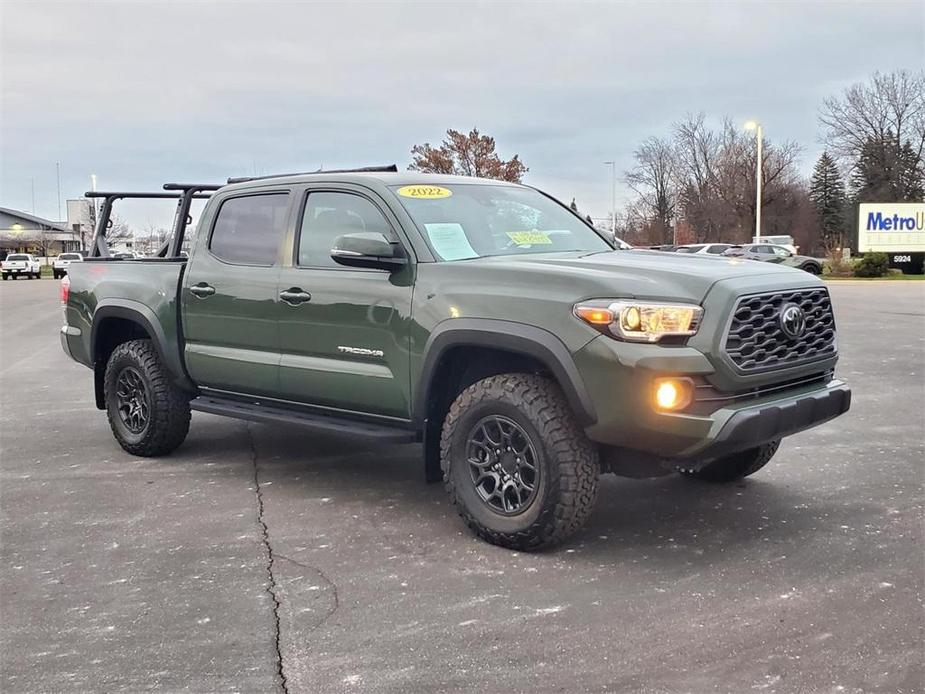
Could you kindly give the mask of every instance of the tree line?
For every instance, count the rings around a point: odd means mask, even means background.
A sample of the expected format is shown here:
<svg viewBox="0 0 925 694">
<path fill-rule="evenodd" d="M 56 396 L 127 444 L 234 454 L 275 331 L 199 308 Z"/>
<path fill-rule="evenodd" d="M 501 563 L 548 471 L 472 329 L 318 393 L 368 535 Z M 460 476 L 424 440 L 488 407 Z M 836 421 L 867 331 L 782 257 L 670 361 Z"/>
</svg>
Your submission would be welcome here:
<svg viewBox="0 0 925 694">
<path fill-rule="evenodd" d="M 841 94 L 825 99 L 817 115 L 825 148 L 807 182 L 798 173 L 801 146 L 796 142 L 764 140 L 762 159 L 762 235 L 792 235 L 805 252 L 826 252 L 854 244 L 858 203 L 922 201 L 925 196 L 925 169 L 922 150 L 925 145 L 925 72 L 898 71 L 874 74 L 868 81 L 850 86 Z M 677 121 L 668 136 L 647 138 L 634 152 L 635 164 L 624 176 L 635 197 L 623 212 L 619 230 L 633 243 L 669 244 L 677 237 L 686 242 L 748 242 L 754 233 L 757 156 L 756 139 L 727 117 L 718 128 L 710 127 L 704 114 Z"/>
<path fill-rule="evenodd" d="M 854 244 L 858 203 L 921 201 L 925 196 L 925 72 L 898 71 L 877 74 L 824 100 L 819 111 L 820 140 L 826 145 L 808 181 L 799 174 L 802 146 L 794 141 L 762 140 L 762 235 L 791 235 L 805 252 L 823 253 Z M 648 137 L 634 150 L 634 165 L 623 176 L 634 197 L 621 212 L 616 210 L 618 235 L 637 245 L 725 241 L 749 242 L 755 229 L 757 144 L 754 136 L 728 117 L 713 122 L 701 113 L 678 120 L 665 135 Z M 473 128 L 468 134 L 450 129 L 441 145 L 414 145 L 409 169 L 423 172 L 477 176 L 519 182 L 528 170 L 517 154 L 505 161 L 497 154 L 495 140 Z M 573 198 L 571 208 L 579 212 Z"/>
</svg>

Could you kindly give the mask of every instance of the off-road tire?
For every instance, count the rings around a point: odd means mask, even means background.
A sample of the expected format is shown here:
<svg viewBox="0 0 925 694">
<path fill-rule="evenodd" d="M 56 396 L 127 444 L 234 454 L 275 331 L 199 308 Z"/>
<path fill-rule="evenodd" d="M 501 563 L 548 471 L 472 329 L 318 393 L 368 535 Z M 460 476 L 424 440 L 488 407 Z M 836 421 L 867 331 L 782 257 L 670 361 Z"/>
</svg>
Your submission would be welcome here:
<svg viewBox="0 0 925 694">
<path fill-rule="evenodd" d="M 443 425 L 440 444 L 441 464 L 445 487 L 463 520 L 476 535 L 489 542 L 507 548 L 527 551 L 538 550 L 561 542 L 584 525 L 593 508 L 597 496 L 600 467 L 598 452 L 578 425 L 558 385 L 547 378 L 532 374 L 513 373 L 490 377 L 472 384 L 460 393 L 450 407 Z M 478 494 L 469 472 L 466 450 L 468 438 L 476 423 L 490 415 L 500 415 L 513 421 L 527 433 L 537 455 L 539 474 L 535 496 L 518 515 L 502 515 L 491 508 Z"/>
<path fill-rule="evenodd" d="M 170 382 L 169 376 L 150 340 L 143 339 L 126 342 L 117 346 L 109 358 L 104 379 L 104 388 L 107 416 L 114 436 L 123 449 L 134 455 L 145 457 L 166 455 L 178 447 L 185 439 L 188 433 L 191 415 L 188 396 Z M 127 367 L 131 367 L 140 374 L 148 399 L 148 421 L 141 432 L 134 433 L 125 424 L 119 415 L 116 392 L 119 375 Z"/>
<path fill-rule="evenodd" d="M 723 457 L 711 462 L 699 469 L 689 469 L 679 468 L 679 472 L 684 476 L 703 481 L 714 483 L 726 483 L 735 481 L 753 474 L 765 466 L 775 454 L 780 444 L 780 440 L 776 440 L 758 447 L 739 452 Z"/>
</svg>

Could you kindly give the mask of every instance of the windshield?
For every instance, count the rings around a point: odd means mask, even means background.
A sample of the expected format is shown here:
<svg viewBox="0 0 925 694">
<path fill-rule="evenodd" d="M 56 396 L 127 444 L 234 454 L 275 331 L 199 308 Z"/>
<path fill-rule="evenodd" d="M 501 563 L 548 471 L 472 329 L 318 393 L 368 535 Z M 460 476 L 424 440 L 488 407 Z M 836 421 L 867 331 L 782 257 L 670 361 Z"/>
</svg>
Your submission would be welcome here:
<svg viewBox="0 0 925 694">
<path fill-rule="evenodd" d="M 421 184 L 391 187 L 424 236 L 437 258 L 447 261 L 489 256 L 569 251 L 599 252 L 613 250 L 606 241 L 567 209 L 535 190 L 511 186 L 478 184 L 457 184 L 442 186 Z"/>
<path fill-rule="evenodd" d="M 12 261 L 26 261 L 30 258 L 26 255 L 22 254 L 12 254 L 8 256 L 7 260 Z"/>
</svg>

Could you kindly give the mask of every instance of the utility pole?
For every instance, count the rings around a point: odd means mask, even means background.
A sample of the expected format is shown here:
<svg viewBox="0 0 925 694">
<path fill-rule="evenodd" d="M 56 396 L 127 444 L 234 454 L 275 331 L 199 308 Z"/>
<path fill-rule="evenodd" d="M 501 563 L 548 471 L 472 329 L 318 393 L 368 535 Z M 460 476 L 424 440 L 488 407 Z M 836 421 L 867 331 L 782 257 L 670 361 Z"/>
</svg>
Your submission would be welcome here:
<svg viewBox="0 0 925 694">
<path fill-rule="evenodd" d="M 61 221 L 61 197 L 60 174 L 60 163 L 56 162 L 57 195 L 57 221 Z"/>
<path fill-rule="evenodd" d="M 757 148 L 756 179 L 756 205 L 755 228 L 755 243 L 761 243 L 761 217 L 762 195 L 763 155 L 763 132 L 761 123 L 756 121 L 749 121 L 744 126 L 746 130 L 756 130 Z"/>
<path fill-rule="evenodd" d="M 611 233 L 613 238 L 616 238 L 616 176 L 615 161 L 605 161 L 603 164 L 611 166 L 611 186 L 612 190 L 611 221 Z"/>
</svg>

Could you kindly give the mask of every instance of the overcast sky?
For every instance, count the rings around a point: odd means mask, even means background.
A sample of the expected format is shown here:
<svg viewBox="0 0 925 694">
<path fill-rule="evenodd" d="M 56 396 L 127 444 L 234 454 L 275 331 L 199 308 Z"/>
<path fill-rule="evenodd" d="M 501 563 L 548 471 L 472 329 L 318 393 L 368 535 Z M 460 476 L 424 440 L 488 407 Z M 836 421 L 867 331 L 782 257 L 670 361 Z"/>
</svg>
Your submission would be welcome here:
<svg viewBox="0 0 925 694">
<path fill-rule="evenodd" d="M 531 170 L 524 179 L 598 217 L 609 213 L 610 173 L 603 161 L 616 158 L 619 176 L 632 165 L 632 149 L 647 135 L 663 134 L 688 111 L 762 122 L 769 140 L 793 139 L 804 146 L 803 169 L 807 176 L 820 149 L 816 113 L 823 98 L 879 71 L 925 65 L 925 3 L 554 3 L 325 3 L 224 2 L 19 3 L 2 1 L 0 48 L 2 89 L 0 205 L 30 211 L 34 178 L 36 215 L 57 218 L 55 163 L 60 161 L 62 200 L 82 195 L 95 172 L 102 188 L 157 189 L 168 180 L 221 181 L 231 175 L 394 163 L 405 169 L 412 144 L 440 141 L 447 128 L 467 130 L 474 126 L 496 138 L 502 158 L 518 153 Z M 629 194 L 618 182 L 618 206 Z"/>
</svg>

